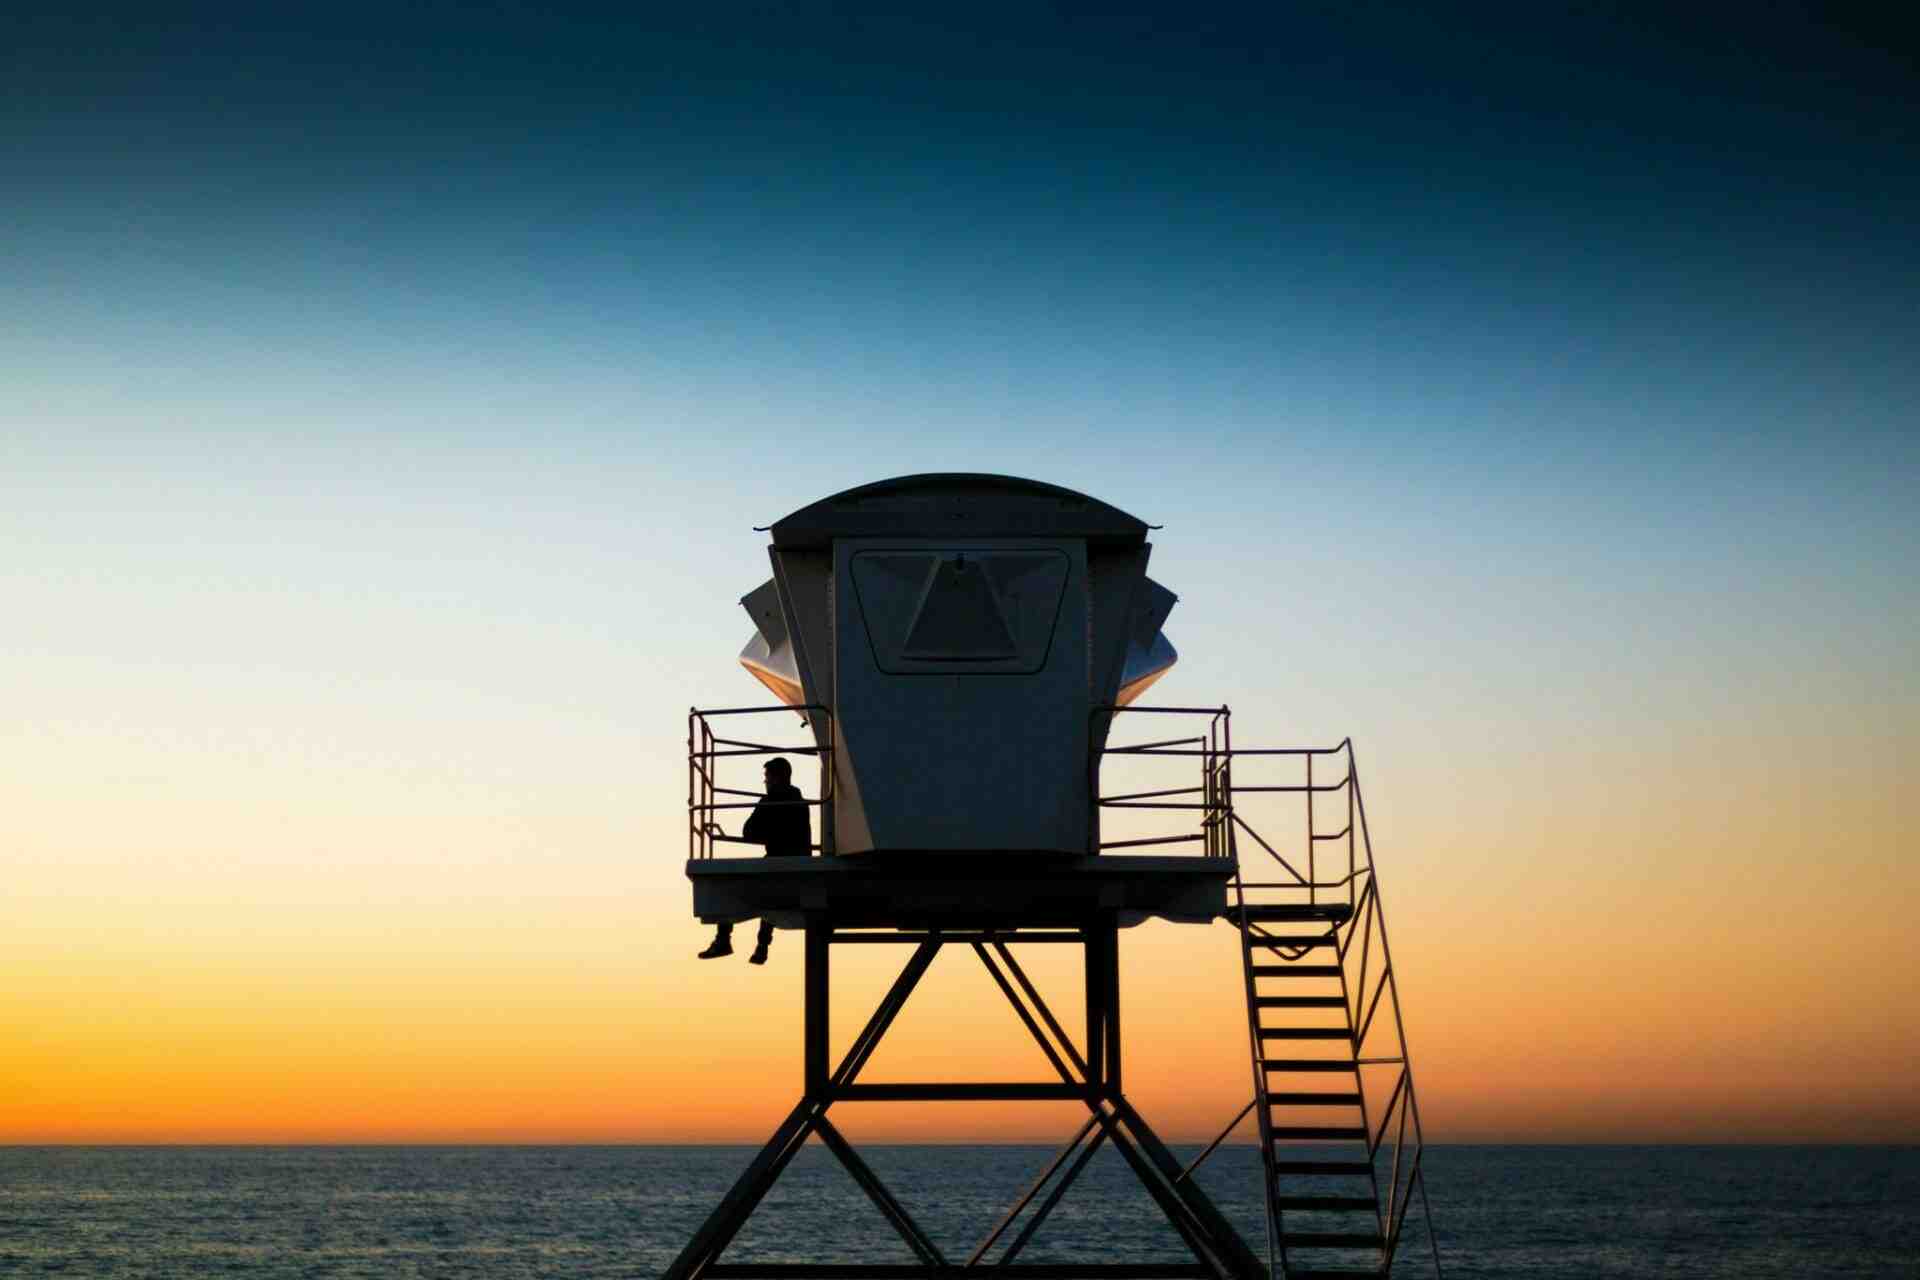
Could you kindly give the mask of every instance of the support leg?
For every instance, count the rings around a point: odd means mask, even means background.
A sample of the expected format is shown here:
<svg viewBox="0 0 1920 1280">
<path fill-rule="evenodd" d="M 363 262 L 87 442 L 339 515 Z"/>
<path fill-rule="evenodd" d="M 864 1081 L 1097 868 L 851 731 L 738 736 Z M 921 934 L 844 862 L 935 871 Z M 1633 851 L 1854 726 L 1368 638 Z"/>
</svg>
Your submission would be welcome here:
<svg viewBox="0 0 1920 1280">
<path fill-rule="evenodd" d="M 1107 1084 L 1105 1049 L 1106 1025 L 1104 1011 L 1106 1007 L 1101 967 L 1098 963 L 1098 949 L 1095 937 L 1097 926 L 1090 924 L 1084 930 L 1085 1007 L 1086 1029 L 1086 1075 L 1089 1085 L 1102 1090 Z"/>
<path fill-rule="evenodd" d="M 830 948 L 831 926 L 818 920 L 808 920 L 805 932 L 804 1008 L 803 1044 L 805 1095 L 812 1097 L 823 1096 L 827 1084 L 828 1038 L 830 999 Z"/>
<path fill-rule="evenodd" d="M 817 1134 L 913 1251 L 917 1263 L 866 1268 L 876 1274 L 934 1277 L 982 1264 L 985 1255 L 1044 1189 L 1048 1192 L 996 1265 L 1007 1265 L 1023 1250 L 1104 1141 L 1111 1141 L 1189 1249 L 1195 1261 L 1138 1267 L 1131 1264 L 1090 1264 L 1077 1270 L 1114 1280 L 1153 1273 L 1225 1280 L 1270 1280 L 1267 1270 L 1120 1092 L 1119 999 L 1116 927 L 1110 920 L 1091 923 L 1084 929 L 1088 1002 L 1086 1056 L 1082 1056 L 1008 949 L 990 933 L 976 953 L 1073 1096 L 1082 1096 L 1091 1114 L 1086 1124 L 962 1267 L 945 1261 L 938 1247 L 825 1116 L 829 1107 L 849 1090 L 943 945 L 938 930 L 925 936 L 834 1071 L 827 1071 L 830 927 L 810 920 L 807 932 L 805 1045 L 806 1094 L 665 1273 L 665 1280 L 724 1280 L 731 1276 L 826 1276 L 843 1268 L 791 1264 L 724 1264 L 719 1258 L 809 1136 Z M 973 1096 L 952 1091 L 988 1087 L 959 1085 L 925 1087 L 950 1091 L 938 1096 Z M 1036 1085 L 1005 1086 L 1032 1091 Z"/>
<path fill-rule="evenodd" d="M 662 1280 L 696 1280 L 727 1246 L 812 1131 L 818 1105 L 811 1099 L 802 1099 L 716 1207 L 664 1275 Z"/>
</svg>

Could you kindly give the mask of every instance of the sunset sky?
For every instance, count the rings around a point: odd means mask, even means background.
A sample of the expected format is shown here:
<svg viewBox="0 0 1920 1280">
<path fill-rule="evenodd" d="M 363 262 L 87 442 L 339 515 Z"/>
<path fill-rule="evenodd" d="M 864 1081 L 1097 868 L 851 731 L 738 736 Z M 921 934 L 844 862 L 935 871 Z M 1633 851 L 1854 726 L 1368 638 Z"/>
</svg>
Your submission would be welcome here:
<svg viewBox="0 0 1920 1280">
<path fill-rule="evenodd" d="M 0 276 L 0 1142 L 760 1141 L 799 1094 L 800 945 L 783 933 L 767 969 L 701 961 L 685 871 L 685 709 L 762 700 L 733 658 L 751 628 L 736 599 L 767 576 L 762 526 L 830 492 L 900 473 L 1010 472 L 1085 491 L 1157 525 L 1152 574 L 1181 597 L 1167 630 L 1183 656 L 1153 700 L 1232 705 L 1238 743 L 1358 745 L 1429 1139 L 1444 1141 L 1920 1141 L 1920 814 L 1920 257 L 1912 49 L 1830 19 L 1440 19 L 1393 7 L 1150 21 L 1016 9 L 949 19 L 831 19 L 711 5 L 674 20 L 510 6 L 286 9 L 183 5 L 13 19 L 0 51 L 6 222 Z M 1169 1137 L 1207 1139 L 1249 1096 L 1238 959 L 1228 928 L 1152 924 L 1123 936 L 1129 1095 Z M 967 1054 L 987 1077 L 1045 1070 L 984 974 L 945 956 L 870 1076 L 908 1080 Z M 1065 1139 L 1072 1107 L 843 1107 L 848 1133 L 875 1139 Z M 877 954 L 850 968 L 837 1023 L 856 1025 L 888 977 Z"/>
</svg>

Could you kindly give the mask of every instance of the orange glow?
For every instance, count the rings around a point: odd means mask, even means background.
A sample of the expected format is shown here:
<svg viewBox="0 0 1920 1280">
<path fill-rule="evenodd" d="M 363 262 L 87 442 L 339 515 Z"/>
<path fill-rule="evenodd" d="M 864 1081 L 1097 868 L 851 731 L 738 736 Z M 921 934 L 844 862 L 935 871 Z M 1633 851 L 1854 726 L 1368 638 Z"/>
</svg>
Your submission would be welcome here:
<svg viewBox="0 0 1920 1280">
<path fill-rule="evenodd" d="M 491 1141 L 760 1142 L 799 1094 L 800 952 L 797 935 L 780 934 L 769 967 L 693 959 L 706 933 L 689 915 L 678 828 L 659 822 L 644 841 L 575 819 L 562 873 L 541 871 L 546 850 L 400 868 L 367 851 L 248 864 L 235 850 L 273 834 L 261 818 L 207 846 L 102 821 L 87 844 L 60 844 L 16 810 L 10 840 L 47 853 L 14 867 L 0 918 L 0 1139 L 8 1142 Z M 1429 1140 L 1686 1141 L 1797 1140 L 1915 1141 L 1920 1108 L 1906 1074 L 1920 1055 L 1912 977 L 1920 955 L 1907 915 L 1920 896 L 1920 862 L 1893 812 L 1890 776 L 1853 775 L 1849 797 L 1757 786 L 1653 813 L 1624 804 L 1642 770 L 1684 793 L 1688 766 L 1681 758 L 1596 760 L 1591 776 L 1541 790 L 1517 783 L 1497 813 L 1467 813 L 1439 771 L 1397 760 L 1369 771 L 1369 802 Z M 1246 1101 L 1248 1068 L 1235 945 L 1227 928 L 1153 924 L 1125 932 L 1122 947 L 1127 1093 L 1170 1139 L 1206 1140 Z M 938 961 L 865 1078 L 1049 1079 L 1048 1066 L 968 951 L 956 947 Z M 1058 1140 L 1077 1123 L 1069 1105 L 845 1105 L 844 1127 L 866 1140 Z M 835 1039 L 845 1045 L 907 953 L 875 946 L 836 953 Z M 1021 956 L 1070 1029 L 1082 1019 L 1077 947 L 1035 947 Z M 1766 775 L 1757 746 L 1720 741 L 1711 768 Z M 330 850 L 357 850 L 380 821 L 303 835 Z M 455 822 L 429 813 L 389 827 L 431 833 Z M 118 844 L 147 850 L 137 867 L 102 854 Z"/>
</svg>

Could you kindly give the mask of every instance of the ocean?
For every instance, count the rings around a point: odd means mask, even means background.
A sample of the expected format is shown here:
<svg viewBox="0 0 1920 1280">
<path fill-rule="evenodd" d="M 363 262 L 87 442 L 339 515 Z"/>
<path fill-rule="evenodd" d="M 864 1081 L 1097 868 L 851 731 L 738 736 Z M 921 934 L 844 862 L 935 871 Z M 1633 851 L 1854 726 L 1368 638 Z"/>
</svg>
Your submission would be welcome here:
<svg viewBox="0 0 1920 1280">
<path fill-rule="evenodd" d="M 634 1146 L 0 1147 L 0 1276 L 145 1277 L 651 1277 L 661 1272 L 754 1152 L 751 1148 Z M 1920 1147 L 1748 1146 L 1437 1146 L 1426 1152 L 1436 1244 L 1449 1277 L 1738 1277 L 1920 1278 Z M 862 1153 L 948 1255 L 963 1257 L 1052 1154 L 1048 1148 L 1011 1146 L 870 1146 Z M 826 1150 L 804 1149 L 727 1255 L 727 1260 L 908 1261 L 911 1257 Z M 1119 1159 L 1103 1150 L 1022 1256 L 1021 1262 L 1178 1259 L 1181 1245 Z M 1264 1256 L 1257 1155 L 1251 1147 L 1227 1147 L 1205 1166 L 1203 1183 Z M 1425 1233 L 1414 1232 L 1395 1274 L 1427 1275 Z"/>
</svg>

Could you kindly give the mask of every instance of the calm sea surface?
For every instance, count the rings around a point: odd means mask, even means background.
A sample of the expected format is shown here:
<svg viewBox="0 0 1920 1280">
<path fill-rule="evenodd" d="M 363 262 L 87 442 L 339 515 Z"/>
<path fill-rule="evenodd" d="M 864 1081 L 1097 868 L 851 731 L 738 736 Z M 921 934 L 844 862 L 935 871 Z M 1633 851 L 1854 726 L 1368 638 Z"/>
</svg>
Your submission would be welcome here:
<svg viewBox="0 0 1920 1280">
<path fill-rule="evenodd" d="M 258 1147 L 0 1148 L 0 1276 L 585 1277 L 658 1275 L 753 1153 L 737 1147 Z M 1447 1274 L 1465 1277 L 1920 1277 L 1920 1147 L 1534 1147 L 1438 1146 L 1427 1151 L 1435 1231 Z M 805 1149 L 729 1253 L 729 1260 L 909 1260 L 909 1255 L 826 1151 Z M 948 1253 L 963 1256 L 1052 1153 L 1039 1147 L 865 1147 L 875 1169 Z M 1102 1151 L 1021 1260 L 1175 1259 L 1181 1246 L 1119 1160 Z M 1208 1167 L 1207 1187 L 1263 1253 L 1257 1157 L 1250 1148 L 1223 1148 Z M 1409 1243 L 1424 1256 L 1424 1234 Z"/>
</svg>

